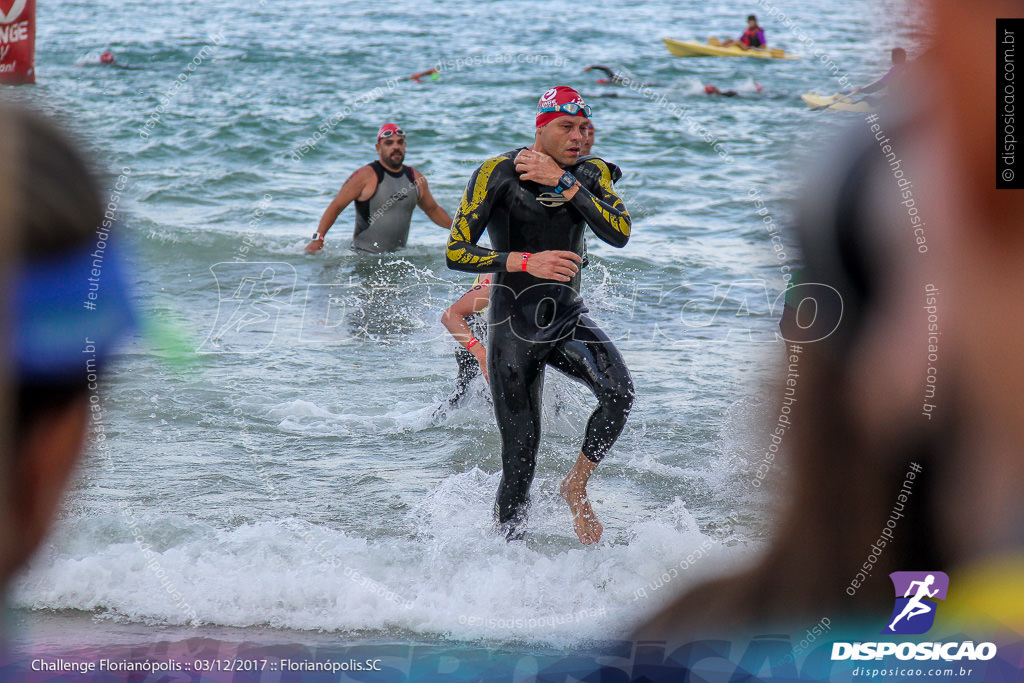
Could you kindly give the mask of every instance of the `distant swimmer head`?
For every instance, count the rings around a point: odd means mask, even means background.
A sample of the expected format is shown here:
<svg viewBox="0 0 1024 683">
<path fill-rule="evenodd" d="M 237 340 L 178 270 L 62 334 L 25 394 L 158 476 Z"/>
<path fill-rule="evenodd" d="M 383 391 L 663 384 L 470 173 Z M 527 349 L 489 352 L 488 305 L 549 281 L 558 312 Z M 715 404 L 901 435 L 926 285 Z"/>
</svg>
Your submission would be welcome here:
<svg viewBox="0 0 1024 683">
<path fill-rule="evenodd" d="M 574 165 L 581 153 L 592 111 L 577 91 L 567 86 L 556 86 L 545 91 L 538 102 L 536 120 L 536 149 L 553 157 L 558 164 L 564 166 Z"/>
<path fill-rule="evenodd" d="M 406 133 L 394 123 L 386 123 L 378 130 L 376 148 L 379 154 L 380 162 L 386 167 L 393 170 L 399 170 L 403 166 L 406 149 Z"/>
<path fill-rule="evenodd" d="M 704 89 L 705 93 L 710 95 L 716 91 L 716 87 L 710 84 L 706 85 L 705 85 Z"/>
<path fill-rule="evenodd" d="M 115 60 L 114 56 L 111 51 L 106 51 L 101 55 L 100 59 L 101 63 L 108 64 L 112 64 Z"/>
<path fill-rule="evenodd" d="M 594 143 L 596 130 L 592 121 L 588 120 L 584 129 L 584 139 L 581 145 L 580 155 L 590 155 L 592 147 Z"/>
</svg>

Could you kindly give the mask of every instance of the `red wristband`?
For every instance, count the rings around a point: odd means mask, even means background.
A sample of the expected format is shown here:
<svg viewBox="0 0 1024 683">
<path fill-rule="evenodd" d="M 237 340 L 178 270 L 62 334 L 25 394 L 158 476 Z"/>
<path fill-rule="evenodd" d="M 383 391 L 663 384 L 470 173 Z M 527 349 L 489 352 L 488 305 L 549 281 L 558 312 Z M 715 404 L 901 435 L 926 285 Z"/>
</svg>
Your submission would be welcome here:
<svg viewBox="0 0 1024 683">
<path fill-rule="evenodd" d="M 530 253 L 523 253 L 522 257 L 521 268 L 521 272 L 527 272 L 527 265 L 529 258 L 533 255 Z"/>
<path fill-rule="evenodd" d="M 465 348 L 468 350 L 474 346 L 474 345 L 479 343 L 478 339 L 474 337 L 467 344 Z"/>
</svg>

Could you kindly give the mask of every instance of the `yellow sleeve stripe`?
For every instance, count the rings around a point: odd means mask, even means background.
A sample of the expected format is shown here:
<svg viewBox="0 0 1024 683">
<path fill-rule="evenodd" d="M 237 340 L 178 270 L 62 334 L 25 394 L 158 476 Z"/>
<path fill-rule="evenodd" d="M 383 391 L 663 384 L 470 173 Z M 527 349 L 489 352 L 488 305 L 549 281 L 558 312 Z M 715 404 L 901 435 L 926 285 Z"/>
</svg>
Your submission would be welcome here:
<svg viewBox="0 0 1024 683">
<path fill-rule="evenodd" d="M 473 212 L 477 210 L 485 198 L 489 179 L 497 165 L 508 158 L 503 156 L 489 159 L 481 166 L 476 176 L 476 181 L 472 187 L 467 187 L 453 223 L 452 238 L 463 241 L 470 241 L 470 232 L 468 218 Z"/>
<path fill-rule="evenodd" d="M 614 216 L 601 206 L 597 197 L 591 196 L 592 202 L 609 224 L 618 232 L 628 237 L 630 233 L 629 215 L 622 202 L 613 189 L 610 169 L 605 162 L 599 159 L 594 159 L 587 162 L 596 166 L 601 173 L 599 183 L 607 199 L 611 199 L 612 207 L 622 211 L 625 216 L 621 217 Z"/>
<path fill-rule="evenodd" d="M 447 249 L 447 256 L 453 262 L 482 265 L 491 264 L 498 255 L 496 252 L 483 257 L 476 256 L 467 252 L 464 248 L 456 247 L 457 242 L 471 242 L 471 232 L 468 218 L 478 209 L 486 197 L 487 188 L 490 177 L 497 166 L 509 158 L 502 156 L 489 159 L 482 164 L 476 175 L 476 179 L 472 186 L 467 187 L 453 223 Z"/>
</svg>

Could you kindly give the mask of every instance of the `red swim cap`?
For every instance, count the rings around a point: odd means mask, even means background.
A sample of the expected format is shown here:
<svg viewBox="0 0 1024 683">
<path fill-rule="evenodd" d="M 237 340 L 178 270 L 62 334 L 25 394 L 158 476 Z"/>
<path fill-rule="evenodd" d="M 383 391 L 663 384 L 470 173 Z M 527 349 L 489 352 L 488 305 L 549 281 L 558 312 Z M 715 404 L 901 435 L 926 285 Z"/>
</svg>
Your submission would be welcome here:
<svg viewBox="0 0 1024 683">
<path fill-rule="evenodd" d="M 536 127 L 541 127 L 553 120 L 562 116 L 583 116 L 590 119 L 591 110 L 577 91 L 567 86 L 556 86 L 546 91 L 541 97 L 538 103 L 536 119 Z"/>
<path fill-rule="evenodd" d="M 378 143 L 383 138 L 390 137 L 393 135 L 397 135 L 401 137 L 405 137 L 405 132 L 393 123 L 386 123 L 378 130 L 377 139 Z"/>
<path fill-rule="evenodd" d="M 107 51 L 101 55 L 100 59 L 102 63 L 110 63 L 114 62 L 114 56 L 111 52 Z"/>
<path fill-rule="evenodd" d="M 707 85 L 706 85 L 704 89 L 706 94 L 710 94 L 714 91 L 715 87 L 713 85 L 709 84 Z"/>
</svg>

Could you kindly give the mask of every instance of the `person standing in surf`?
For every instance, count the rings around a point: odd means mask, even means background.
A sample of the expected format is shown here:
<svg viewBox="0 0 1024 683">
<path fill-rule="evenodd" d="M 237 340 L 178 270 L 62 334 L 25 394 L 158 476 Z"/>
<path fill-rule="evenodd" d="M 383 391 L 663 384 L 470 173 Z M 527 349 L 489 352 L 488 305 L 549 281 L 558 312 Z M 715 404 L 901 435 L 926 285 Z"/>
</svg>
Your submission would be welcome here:
<svg viewBox="0 0 1024 683">
<path fill-rule="evenodd" d="M 560 85 L 544 92 L 537 107 L 535 141 L 531 147 L 512 150 L 484 162 L 472 175 L 452 225 L 445 258 L 450 269 L 493 274 L 488 318 L 489 334 L 486 361 L 495 414 L 501 436 L 503 469 L 496 502 L 496 515 L 503 534 L 510 540 L 521 538 L 541 433 L 541 408 L 544 368 L 549 365 L 590 387 L 600 403 L 590 417 L 578 459 L 560 485 L 560 491 L 572 513 L 575 532 L 583 544 L 597 543 L 603 531 L 585 491 L 590 477 L 623 430 L 634 399 L 634 387 L 623 357 L 609 339 L 588 316 L 579 290 L 585 228 L 588 224 L 598 237 L 615 247 L 625 247 L 631 232 L 631 217 L 612 187 L 613 175 L 610 165 L 598 158 L 579 159 L 591 110 L 576 90 Z M 476 246 L 486 228 L 493 249 Z"/>
<path fill-rule="evenodd" d="M 460 345 L 456 352 L 458 371 L 455 391 L 434 416 L 442 416 L 446 408 L 457 407 L 465 395 L 471 381 L 482 372 L 486 378 L 485 324 L 482 319 L 482 312 L 488 307 L 492 274 L 478 276 L 470 289 L 442 314 L 442 323 Z M 583 132 L 584 137 L 581 143 L 578 162 L 585 161 L 590 156 L 595 137 L 595 127 L 592 120 L 588 120 Z M 612 184 L 621 179 L 621 170 L 614 164 L 605 162 L 610 168 Z M 582 267 L 586 267 L 588 262 L 586 241 L 584 241 Z"/>
<path fill-rule="evenodd" d="M 450 229 L 451 218 L 431 195 L 426 178 L 417 170 L 404 164 L 406 149 L 406 133 L 394 123 L 386 123 L 378 130 L 376 148 L 380 159 L 354 171 L 324 212 L 318 227 L 305 251 L 311 254 L 323 248 L 325 236 L 343 210 L 352 202 L 356 202 L 356 221 L 351 247 L 358 251 L 377 253 L 393 251 L 406 245 L 413 211 L 417 205 L 441 228 Z"/>
</svg>

